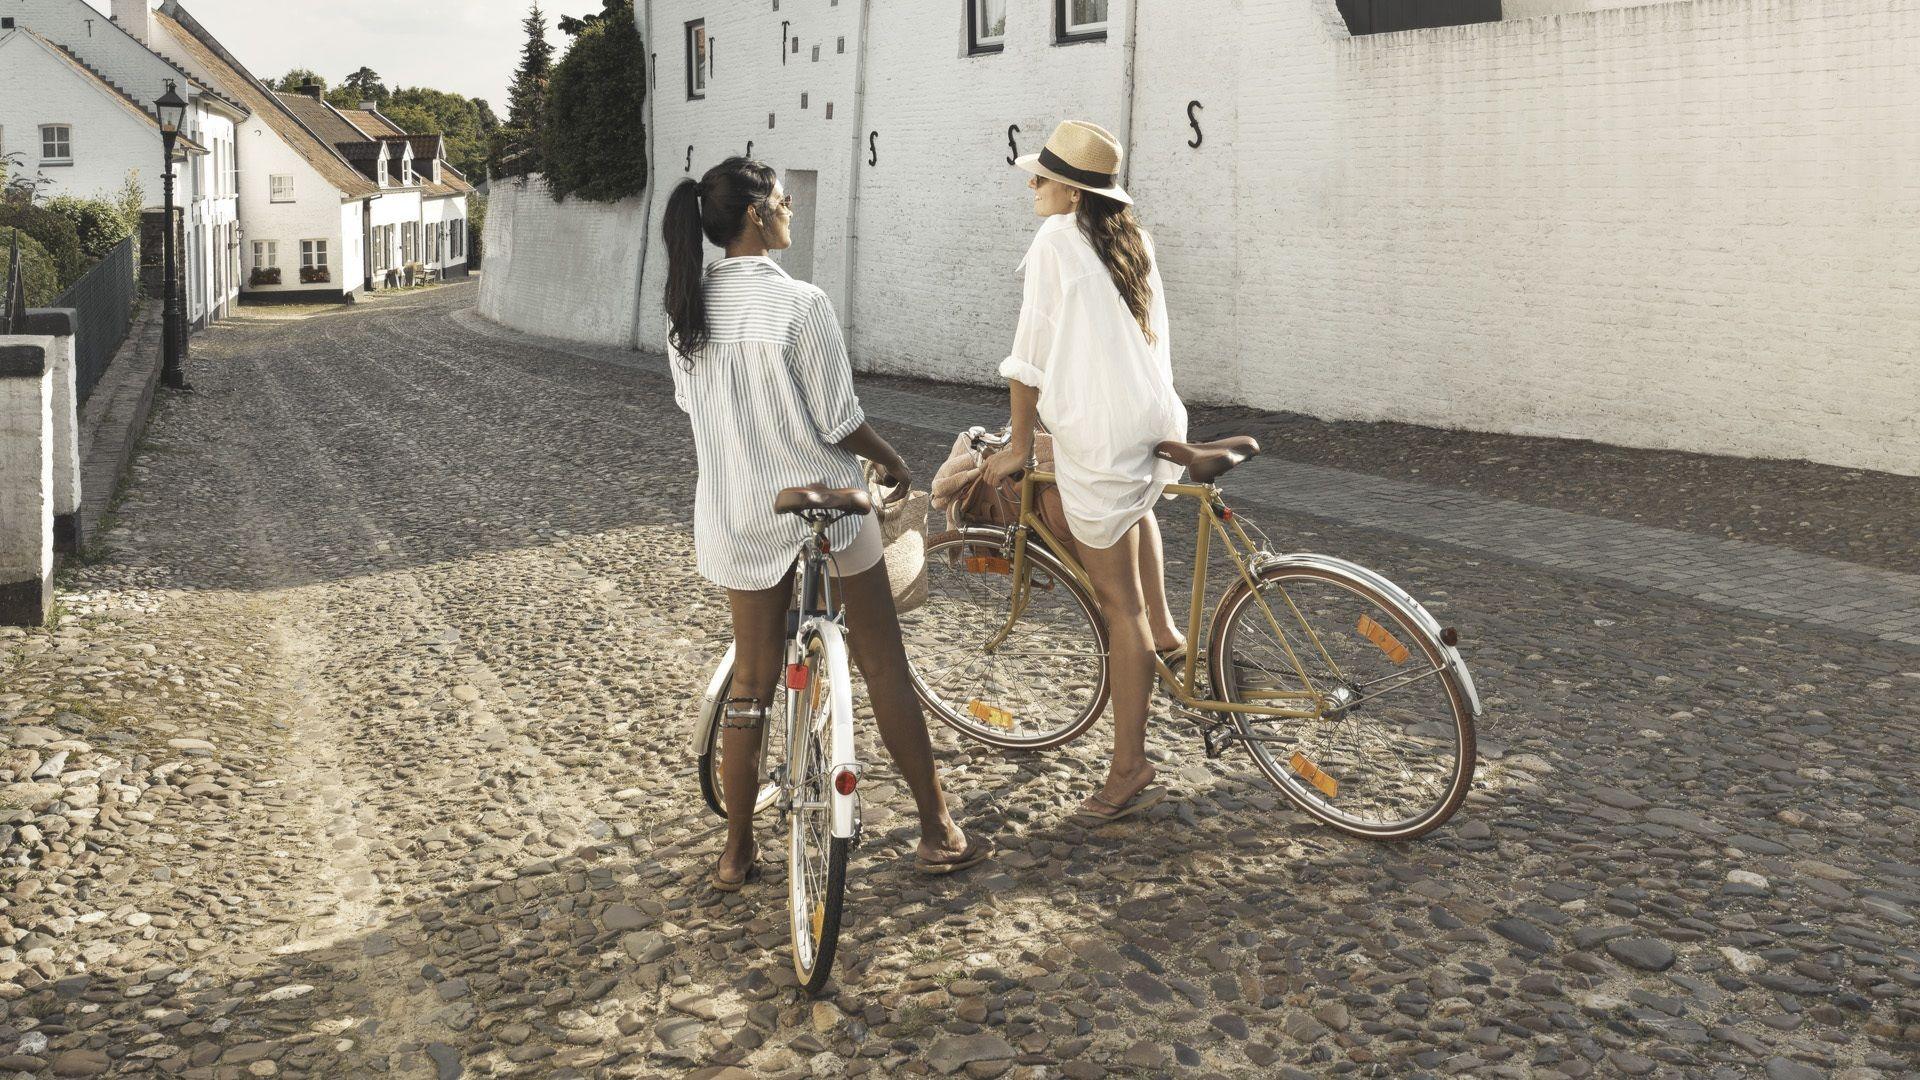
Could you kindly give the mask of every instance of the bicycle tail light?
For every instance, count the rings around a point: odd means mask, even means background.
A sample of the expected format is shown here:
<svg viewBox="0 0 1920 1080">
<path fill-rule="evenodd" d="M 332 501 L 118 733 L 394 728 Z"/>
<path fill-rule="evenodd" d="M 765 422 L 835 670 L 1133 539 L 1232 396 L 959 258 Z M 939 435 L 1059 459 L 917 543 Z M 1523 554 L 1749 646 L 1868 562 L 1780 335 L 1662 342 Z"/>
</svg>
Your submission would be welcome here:
<svg viewBox="0 0 1920 1080">
<path fill-rule="evenodd" d="M 844 796 L 853 794 L 858 784 L 858 773 L 851 768 L 843 766 L 833 773 L 833 783 L 835 791 Z"/>
</svg>

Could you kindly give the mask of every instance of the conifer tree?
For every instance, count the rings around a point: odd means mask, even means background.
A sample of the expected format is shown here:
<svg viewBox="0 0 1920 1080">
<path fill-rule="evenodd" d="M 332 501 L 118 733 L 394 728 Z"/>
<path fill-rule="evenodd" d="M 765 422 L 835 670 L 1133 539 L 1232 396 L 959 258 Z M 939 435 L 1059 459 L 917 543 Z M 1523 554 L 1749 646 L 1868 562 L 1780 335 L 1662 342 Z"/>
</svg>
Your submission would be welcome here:
<svg viewBox="0 0 1920 1080">
<path fill-rule="evenodd" d="M 546 40 L 546 16 L 536 0 L 522 22 L 527 38 L 522 50 L 522 59 L 510 86 L 508 121 L 494 134 L 493 171 L 511 175 L 522 175 L 539 170 L 539 133 L 546 107 L 547 92 L 553 65 L 553 48 Z"/>
</svg>

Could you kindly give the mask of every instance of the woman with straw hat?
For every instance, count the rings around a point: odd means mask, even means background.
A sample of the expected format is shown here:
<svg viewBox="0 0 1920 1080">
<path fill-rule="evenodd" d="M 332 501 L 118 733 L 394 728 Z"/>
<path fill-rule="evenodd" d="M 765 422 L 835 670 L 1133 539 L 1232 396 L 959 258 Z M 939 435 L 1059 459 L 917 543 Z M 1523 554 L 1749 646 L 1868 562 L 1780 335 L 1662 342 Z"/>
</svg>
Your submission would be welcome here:
<svg viewBox="0 0 1920 1080">
<path fill-rule="evenodd" d="M 1059 491 L 1081 559 L 1091 578 L 1109 631 L 1116 747 L 1106 780 L 1073 815 L 1082 824 L 1098 824 L 1139 813 L 1165 797 L 1145 756 L 1145 730 L 1157 651 L 1172 664 L 1185 650 L 1165 597 L 1163 550 L 1153 505 L 1181 469 L 1153 455 L 1158 442 L 1186 439 L 1187 413 L 1172 384 L 1166 305 L 1152 245 L 1132 214 L 1132 199 L 1117 183 L 1123 149 L 1113 135 L 1091 122 L 1065 121 L 1057 127 L 1041 152 L 1015 161 L 1028 174 L 1035 212 L 1043 221 L 1022 263 L 1025 294 L 1011 353 L 998 370 L 1010 385 L 1012 443 L 986 463 L 990 482 L 1016 474 L 1028 463 L 1038 422 L 1052 435 Z"/>
</svg>

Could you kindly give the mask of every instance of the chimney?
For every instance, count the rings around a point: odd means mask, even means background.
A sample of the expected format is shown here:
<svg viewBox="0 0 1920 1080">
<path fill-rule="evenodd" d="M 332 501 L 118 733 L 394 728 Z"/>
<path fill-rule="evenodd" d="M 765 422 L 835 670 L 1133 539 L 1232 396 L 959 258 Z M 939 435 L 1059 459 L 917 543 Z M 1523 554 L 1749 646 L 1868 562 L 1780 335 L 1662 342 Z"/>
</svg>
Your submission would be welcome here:
<svg viewBox="0 0 1920 1080">
<path fill-rule="evenodd" d="M 130 35 L 144 44 L 150 44 L 153 37 L 149 0 L 111 0 L 111 19 Z"/>
<path fill-rule="evenodd" d="M 310 79 L 306 79 L 299 88 L 299 92 L 307 96 L 317 99 L 322 98 L 322 93 L 320 85 Z"/>
<path fill-rule="evenodd" d="M 358 106 L 361 111 L 372 112 L 377 110 L 378 106 L 377 102 L 368 100 L 362 100 Z"/>
</svg>

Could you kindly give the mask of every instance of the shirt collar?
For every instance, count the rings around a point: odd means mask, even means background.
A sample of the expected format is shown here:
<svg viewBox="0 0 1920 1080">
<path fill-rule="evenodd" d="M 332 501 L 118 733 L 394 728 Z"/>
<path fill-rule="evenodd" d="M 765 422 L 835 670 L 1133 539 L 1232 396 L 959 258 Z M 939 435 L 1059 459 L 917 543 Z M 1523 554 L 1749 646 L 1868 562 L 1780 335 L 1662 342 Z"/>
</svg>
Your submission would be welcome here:
<svg viewBox="0 0 1920 1080">
<path fill-rule="evenodd" d="M 707 274 L 762 268 L 770 268 L 783 277 L 790 277 L 778 263 L 766 255 L 722 258 L 708 265 L 706 270 Z"/>
<path fill-rule="evenodd" d="M 1047 236 L 1054 232 L 1077 227 L 1076 216 L 1071 213 L 1051 215 L 1044 218 L 1026 252 L 1016 269 L 1016 273 L 1023 272 L 1034 248 Z"/>
</svg>

